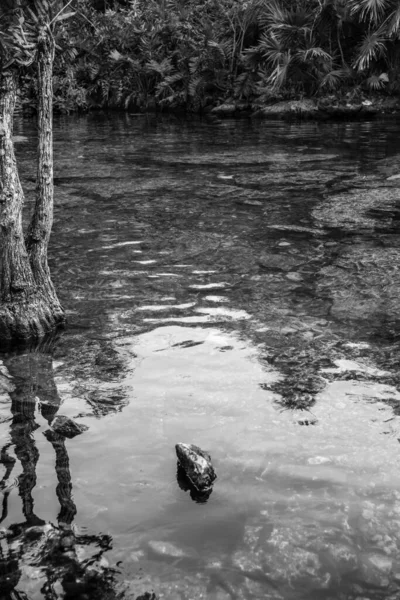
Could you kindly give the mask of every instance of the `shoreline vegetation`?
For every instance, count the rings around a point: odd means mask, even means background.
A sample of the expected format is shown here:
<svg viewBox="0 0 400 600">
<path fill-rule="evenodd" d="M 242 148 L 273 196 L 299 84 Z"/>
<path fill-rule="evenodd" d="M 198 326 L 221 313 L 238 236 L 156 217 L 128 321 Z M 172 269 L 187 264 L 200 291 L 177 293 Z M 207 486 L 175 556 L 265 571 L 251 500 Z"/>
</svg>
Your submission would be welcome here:
<svg viewBox="0 0 400 600">
<path fill-rule="evenodd" d="M 212 109 L 211 114 L 220 117 L 228 117 L 249 116 L 262 119 L 282 119 L 286 120 L 297 119 L 309 119 L 325 121 L 331 119 L 367 119 L 378 117 L 394 116 L 400 114 L 400 98 L 368 97 L 351 99 L 351 92 L 347 98 L 341 99 L 333 96 L 320 98 L 307 98 L 282 101 L 262 106 L 248 106 L 244 104 L 226 102 Z"/>
<path fill-rule="evenodd" d="M 94 110 L 122 110 L 131 113 L 162 112 L 184 112 L 188 114 L 210 114 L 220 117 L 252 115 L 265 118 L 369 118 L 373 116 L 398 114 L 400 110 L 400 8 L 396 0 L 71 0 L 68 17 L 59 24 L 54 70 L 54 110 L 61 113 L 84 112 Z M 34 112 L 37 98 L 37 80 L 34 68 L 22 68 L 20 75 L 20 111 Z"/>
<path fill-rule="evenodd" d="M 189 111 L 194 116 L 206 116 L 217 119 L 232 118 L 242 118 L 296 120 L 315 120 L 319 121 L 338 120 L 369 120 L 375 118 L 388 118 L 400 116 L 400 96 L 368 95 L 364 94 L 361 96 L 349 91 L 344 97 L 331 95 L 331 96 L 308 98 L 293 98 L 262 105 L 236 101 L 232 98 L 215 105 L 196 111 Z M 80 110 L 68 111 L 70 113 L 94 112 L 108 110 L 117 112 L 122 111 L 132 115 L 151 114 L 188 114 L 186 107 L 161 107 L 156 105 L 137 111 L 133 111 L 128 108 L 114 107 L 102 107 L 94 106 L 84 111 Z M 36 113 L 30 106 L 24 107 L 20 101 L 14 116 L 31 116 Z M 56 109 L 55 112 L 59 114 L 64 112 Z"/>
</svg>

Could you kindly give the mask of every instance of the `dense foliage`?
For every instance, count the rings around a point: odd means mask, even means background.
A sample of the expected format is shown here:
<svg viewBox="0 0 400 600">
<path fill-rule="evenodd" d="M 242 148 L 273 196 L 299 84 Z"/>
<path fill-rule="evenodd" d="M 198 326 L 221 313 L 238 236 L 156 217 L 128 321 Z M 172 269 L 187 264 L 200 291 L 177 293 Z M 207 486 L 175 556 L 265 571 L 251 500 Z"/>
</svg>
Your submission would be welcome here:
<svg viewBox="0 0 400 600">
<path fill-rule="evenodd" d="M 134 110 L 177 107 L 197 111 L 228 99 L 238 102 L 256 104 L 279 98 L 289 98 L 330 93 L 339 90 L 373 90 L 396 94 L 400 89 L 400 3 L 395 0 L 120 0 L 74 0 L 71 7 L 76 14 L 65 22 L 58 44 L 59 49 L 55 65 L 55 107 L 62 111 L 100 107 L 124 108 Z M 28 103 L 34 94 L 34 78 L 26 76 L 24 99 Z"/>
</svg>

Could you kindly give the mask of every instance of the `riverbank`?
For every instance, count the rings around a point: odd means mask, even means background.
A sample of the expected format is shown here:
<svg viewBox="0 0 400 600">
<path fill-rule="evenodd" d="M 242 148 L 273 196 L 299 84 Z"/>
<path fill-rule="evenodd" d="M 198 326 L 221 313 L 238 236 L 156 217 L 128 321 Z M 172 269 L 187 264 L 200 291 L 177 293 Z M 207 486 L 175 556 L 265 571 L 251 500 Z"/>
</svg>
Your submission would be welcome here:
<svg viewBox="0 0 400 600">
<path fill-rule="evenodd" d="M 275 102 L 267 105 L 258 105 L 229 101 L 213 108 L 210 113 L 218 117 L 239 117 L 244 116 L 265 119 L 278 119 L 289 120 L 294 118 L 323 120 L 338 119 L 368 119 L 372 117 L 391 116 L 400 114 L 400 97 L 362 97 L 355 99 L 348 96 L 340 98 L 334 95 L 320 98 L 307 98 L 296 100 L 287 100 Z"/>
<path fill-rule="evenodd" d="M 165 113 L 191 115 L 209 115 L 219 118 L 245 118 L 290 120 L 297 119 L 326 121 L 339 119 L 348 120 L 359 120 L 400 115 L 400 95 L 370 94 L 353 89 L 345 94 L 339 93 L 324 96 L 308 98 L 275 99 L 268 103 L 245 101 L 232 98 L 218 102 L 216 98 L 208 106 L 199 106 L 196 111 L 192 111 L 183 105 L 179 106 L 161 106 L 154 101 L 145 108 L 135 111 L 128 108 L 123 111 L 129 114 L 156 114 Z M 36 111 L 32 104 L 19 97 L 15 112 L 16 116 L 33 116 Z M 101 107 L 97 106 L 88 106 L 83 112 L 95 112 L 106 110 L 121 112 L 121 108 L 116 106 Z M 64 113 L 55 106 L 55 113 Z M 78 109 L 66 112 L 81 112 L 83 111 Z"/>
</svg>

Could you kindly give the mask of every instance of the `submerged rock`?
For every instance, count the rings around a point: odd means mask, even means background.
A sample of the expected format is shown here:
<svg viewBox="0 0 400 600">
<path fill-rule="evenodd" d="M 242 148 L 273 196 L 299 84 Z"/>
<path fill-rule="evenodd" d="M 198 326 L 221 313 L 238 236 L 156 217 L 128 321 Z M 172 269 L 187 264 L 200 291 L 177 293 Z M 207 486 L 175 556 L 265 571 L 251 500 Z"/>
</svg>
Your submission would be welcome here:
<svg viewBox="0 0 400 600">
<path fill-rule="evenodd" d="M 273 253 L 263 252 L 258 259 L 258 264 L 262 267 L 267 269 L 292 273 L 293 277 L 293 270 L 306 262 L 304 258 L 300 257 L 296 257 L 292 255 L 283 253 Z"/>
<path fill-rule="evenodd" d="M 236 108 L 235 104 L 231 103 L 225 103 L 212 109 L 212 114 L 220 116 L 233 116 L 236 110 Z"/>
<path fill-rule="evenodd" d="M 59 415 L 55 417 L 51 423 L 52 430 L 63 436 L 68 438 L 72 438 L 80 434 L 89 428 L 85 425 L 76 423 L 75 421 L 68 417 Z"/>
<path fill-rule="evenodd" d="M 227 101 L 227 102 L 218 106 L 214 107 L 211 111 L 211 116 L 224 117 L 232 117 L 237 115 L 241 113 L 249 111 L 250 108 L 248 104 L 244 103 L 236 103 Z"/>
<path fill-rule="evenodd" d="M 332 570 L 340 577 L 353 573 L 358 570 L 358 557 L 355 549 L 343 543 L 334 543 L 329 545 L 325 551 L 321 552 L 321 556 L 326 566 Z"/>
<path fill-rule="evenodd" d="M 216 478 L 215 472 L 211 462 L 211 458 L 209 454 L 193 444 L 178 443 L 175 447 L 179 463 L 179 465 L 184 472 L 191 485 L 199 492 L 207 492 L 211 490 L 213 483 Z"/>
<path fill-rule="evenodd" d="M 380 588 L 387 588 L 390 583 L 390 576 L 392 569 L 393 560 L 389 557 L 375 553 L 369 553 L 361 557 L 360 574 L 362 581 L 373 587 Z"/>
<path fill-rule="evenodd" d="M 305 118 L 308 118 L 316 115 L 318 111 L 318 107 L 314 100 L 310 99 L 282 101 L 261 108 L 255 112 L 254 116 L 268 118 L 283 118 L 293 116 Z"/>
<path fill-rule="evenodd" d="M 150 540 L 148 543 L 149 549 L 155 554 L 161 557 L 176 559 L 177 558 L 197 558 L 197 554 L 189 549 L 184 549 L 170 542 L 166 541 Z"/>
</svg>

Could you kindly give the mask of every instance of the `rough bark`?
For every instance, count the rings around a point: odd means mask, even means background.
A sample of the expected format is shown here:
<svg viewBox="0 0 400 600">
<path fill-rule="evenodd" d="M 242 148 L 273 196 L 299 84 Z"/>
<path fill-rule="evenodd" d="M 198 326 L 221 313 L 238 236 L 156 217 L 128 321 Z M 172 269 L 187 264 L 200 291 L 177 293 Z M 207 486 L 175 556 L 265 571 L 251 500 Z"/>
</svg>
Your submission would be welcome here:
<svg viewBox="0 0 400 600">
<path fill-rule="evenodd" d="M 51 280 L 47 259 L 47 253 L 53 218 L 53 166 L 52 143 L 52 70 L 54 50 L 54 43 L 47 30 L 43 27 L 38 46 L 38 73 L 39 91 L 38 128 L 39 132 L 37 197 L 33 217 L 25 243 L 22 226 L 23 190 L 19 179 L 12 138 L 12 127 L 16 93 L 15 79 L 12 72 L 0 73 L 0 229 L 2 236 L 0 278 L 0 346 L 15 341 L 24 341 L 39 338 L 66 320 Z"/>
<path fill-rule="evenodd" d="M 27 237 L 27 243 L 33 274 L 37 284 L 50 290 L 54 291 L 51 281 L 47 258 L 47 253 L 53 220 L 53 154 L 52 131 L 52 99 L 53 95 L 52 80 L 54 49 L 54 42 L 44 27 L 39 37 L 37 61 L 38 73 L 38 146 L 37 188 L 35 208 Z"/>
<path fill-rule="evenodd" d="M 2 237 L 1 243 L 2 257 L 0 268 L 0 297 L 3 305 L 21 302 L 21 304 L 26 303 L 34 292 L 36 288 L 30 266 L 29 259 L 25 246 L 22 225 L 22 209 L 24 201 L 24 197 L 18 174 L 12 139 L 13 129 L 13 115 L 16 98 L 16 88 L 15 79 L 12 72 L 7 72 L 0 75 L 0 225 Z"/>
</svg>

